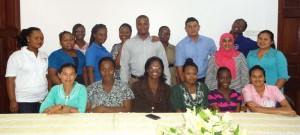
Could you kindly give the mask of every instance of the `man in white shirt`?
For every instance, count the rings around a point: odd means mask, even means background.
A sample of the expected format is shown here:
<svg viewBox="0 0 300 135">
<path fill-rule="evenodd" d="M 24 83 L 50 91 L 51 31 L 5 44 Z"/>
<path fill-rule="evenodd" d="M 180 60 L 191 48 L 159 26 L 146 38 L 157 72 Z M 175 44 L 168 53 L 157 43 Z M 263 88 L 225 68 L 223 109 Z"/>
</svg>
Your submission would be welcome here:
<svg viewBox="0 0 300 135">
<path fill-rule="evenodd" d="M 151 37 L 149 31 L 149 25 L 150 27 L 149 19 L 146 15 L 141 15 L 137 17 L 136 21 L 137 35 L 126 41 L 122 49 L 121 59 L 120 66 L 121 64 L 121 69 L 120 76 L 122 81 L 129 82 L 130 85 L 139 80 L 142 75 L 143 77 L 143 75 L 145 71 L 144 67 L 147 60 L 149 58 L 153 56 L 157 56 L 157 57 L 161 58 L 164 64 L 164 74 L 165 74 L 167 78 L 167 82 L 166 83 L 170 85 L 170 73 L 168 67 L 168 63 L 165 51 L 160 41 L 156 42 L 151 42 Z"/>
</svg>

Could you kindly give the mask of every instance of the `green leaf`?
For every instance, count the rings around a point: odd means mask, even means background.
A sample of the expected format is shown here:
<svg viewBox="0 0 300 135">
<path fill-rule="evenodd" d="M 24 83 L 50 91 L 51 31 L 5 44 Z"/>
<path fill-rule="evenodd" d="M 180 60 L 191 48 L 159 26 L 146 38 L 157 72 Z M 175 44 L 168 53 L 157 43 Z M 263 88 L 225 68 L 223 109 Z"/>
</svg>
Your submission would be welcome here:
<svg viewBox="0 0 300 135">
<path fill-rule="evenodd" d="M 176 129 L 172 127 L 170 129 L 171 133 L 176 133 Z"/>
<path fill-rule="evenodd" d="M 239 124 L 234 132 L 234 135 L 239 135 L 240 130 L 239 126 Z"/>
</svg>

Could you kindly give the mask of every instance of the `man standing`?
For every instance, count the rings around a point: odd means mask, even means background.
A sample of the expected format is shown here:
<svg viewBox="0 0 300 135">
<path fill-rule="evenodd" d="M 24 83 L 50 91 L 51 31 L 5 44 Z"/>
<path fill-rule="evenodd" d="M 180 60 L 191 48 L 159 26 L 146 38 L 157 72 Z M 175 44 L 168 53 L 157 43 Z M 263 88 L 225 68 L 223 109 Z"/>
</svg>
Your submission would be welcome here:
<svg viewBox="0 0 300 135">
<path fill-rule="evenodd" d="M 185 29 L 187 33 L 187 36 L 178 43 L 176 47 L 176 63 L 175 63 L 180 81 L 184 81 L 183 75 L 182 71 L 184 63 L 185 62 L 187 58 L 192 58 L 198 67 L 197 81 L 205 83 L 204 82 L 206 74 L 206 71 L 208 63 L 208 58 L 211 54 L 212 56 L 216 50 L 216 46 L 214 42 L 211 38 L 204 36 L 198 34 L 199 30 L 200 30 L 200 26 L 197 19 L 191 17 L 186 20 L 185 25 Z"/>
<path fill-rule="evenodd" d="M 171 77 L 171 86 L 173 86 L 177 84 L 176 77 L 176 69 L 174 64 L 175 64 L 176 57 L 175 52 L 175 46 L 169 43 L 169 41 L 171 33 L 169 27 L 165 26 L 161 26 L 158 33 L 159 39 L 163 45 L 163 46 L 165 50 L 169 66 L 168 66 L 170 71 Z"/>
<path fill-rule="evenodd" d="M 243 36 L 243 32 L 246 30 L 247 26 L 247 22 L 243 19 L 238 19 L 233 22 L 230 33 L 233 35 L 234 39 L 234 45 L 236 49 L 237 50 L 243 53 L 246 58 L 249 52 L 249 51 L 253 50 L 258 49 L 258 46 L 256 42 L 249 38 Z"/>
<path fill-rule="evenodd" d="M 137 17 L 136 21 L 137 35 L 126 41 L 123 47 L 121 57 L 121 63 L 120 61 L 121 69 L 120 76 L 122 81 L 129 82 L 130 86 L 135 82 L 139 80 L 143 75 L 145 71 L 144 67 L 146 62 L 150 57 L 155 56 L 161 58 L 164 64 L 164 74 L 166 75 L 167 79 L 167 84 L 171 85 L 170 84 L 170 73 L 168 67 L 168 63 L 165 51 L 161 42 L 152 42 L 151 39 L 149 31 L 149 25 L 150 27 L 149 19 L 146 15 L 141 15 Z"/>
</svg>

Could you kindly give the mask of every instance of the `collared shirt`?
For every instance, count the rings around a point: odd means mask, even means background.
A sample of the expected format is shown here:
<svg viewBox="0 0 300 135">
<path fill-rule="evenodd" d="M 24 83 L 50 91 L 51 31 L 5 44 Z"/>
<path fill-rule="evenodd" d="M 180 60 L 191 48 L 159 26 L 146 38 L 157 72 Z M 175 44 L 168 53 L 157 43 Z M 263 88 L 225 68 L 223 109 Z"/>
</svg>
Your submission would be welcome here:
<svg viewBox="0 0 300 135">
<path fill-rule="evenodd" d="M 86 109 L 87 101 L 87 91 L 85 86 L 75 82 L 75 83 L 71 91 L 68 96 L 65 94 L 63 84 L 53 86 L 50 91 L 46 98 L 41 105 L 40 109 L 40 113 L 44 112 L 44 110 L 50 107 L 57 105 L 66 105 L 72 107 L 77 108 L 80 113 L 84 113 Z"/>
<path fill-rule="evenodd" d="M 89 44 L 90 43 L 85 43 L 85 44 L 81 49 L 76 43 L 73 48 L 74 49 L 81 51 L 84 55 L 85 54 L 88 48 Z"/>
<path fill-rule="evenodd" d="M 286 80 L 286 81 L 290 78 L 288 74 L 287 63 L 287 61 L 284 55 L 281 51 L 272 48 L 271 47 L 265 55 L 260 59 L 258 58 L 257 54 L 259 49 L 254 50 L 250 51 L 247 57 L 247 61 L 248 67 L 249 69 L 256 65 L 259 65 L 264 68 L 266 74 L 265 79 L 266 77 L 266 84 L 273 85 L 275 85 L 277 81 L 277 80 L 282 78 Z M 281 90 L 283 93 L 283 88 Z"/>
<path fill-rule="evenodd" d="M 265 84 L 265 87 L 263 97 L 260 96 L 257 92 L 255 88 L 252 84 L 249 84 L 245 86 L 242 91 L 244 99 L 245 102 L 252 101 L 262 106 L 267 107 L 271 107 L 275 108 L 277 102 L 281 102 L 284 98 L 285 99 L 284 95 L 282 94 L 278 88 L 278 87 L 270 85 Z"/>
<path fill-rule="evenodd" d="M 134 95 L 133 93 L 129 87 L 128 83 L 123 82 L 120 80 L 115 79 L 115 81 L 112 88 L 111 87 L 111 91 L 108 93 L 105 91 L 104 90 L 102 84 L 102 80 L 95 82 L 87 87 L 89 100 L 91 103 L 92 109 L 96 107 L 97 106 L 119 107 L 121 107 L 123 106 L 123 101 L 125 100 L 129 100 L 134 99 Z"/>
<path fill-rule="evenodd" d="M 121 72 L 120 77 L 121 75 L 121 80 L 128 82 L 129 78 L 129 72 L 134 75 L 137 76 L 141 76 L 143 75 L 145 71 L 144 67 L 146 62 L 150 57 L 155 56 L 156 56 L 162 59 L 164 66 L 164 74 L 166 75 L 167 79 L 167 84 L 170 84 L 170 72 L 168 67 L 168 63 L 165 51 L 160 41 L 156 42 L 152 42 L 150 36 L 149 36 L 144 40 L 140 39 L 138 35 L 136 35 L 136 36 L 126 41 L 122 49 L 121 59 L 120 63 L 121 67 Z"/>
<path fill-rule="evenodd" d="M 243 53 L 243 54 L 246 58 L 247 56 L 249 52 L 249 51 L 254 50 L 259 48 L 256 42 L 249 38 L 243 36 L 242 32 L 241 34 L 238 35 L 234 42 L 234 45 L 235 49 Z"/>
<path fill-rule="evenodd" d="M 197 77 L 200 78 L 202 78 L 206 76 L 206 71 L 208 63 L 208 60 L 209 56 L 213 55 L 216 50 L 216 46 L 214 42 L 211 38 L 200 35 L 197 42 L 192 41 L 192 39 L 188 36 L 187 36 L 179 42 L 176 46 L 176 61 L 175 65 L 178 66 L 183 66 L 187 58 L 192 58 L 194 62 L 198 67 L 198 73 Z"/>
<path fill-rule="evenodd" d="M 176 77 L 176 69 L 175 64 L 176 56 L 175 51 L 176 53 L 176 47 L 174 45 L 170 44 L 169 44 L 166 49 L 165 48 L 167 58 L 169 65 L 172 65 L 172 67 L 169 67 L 170 72 L 171 76 L 171 86 L 175 86 L 177 84 Z"/>
<path fill-rule="evenodd" d="M 85 55 L 86 59 L 86 66 L 93 67 L 94 69 L 94 77 L 95 81 L 103 80 L 102 79 L 102 78 L 99 72 L 99 68 L 98 64 L 100 60 L 104 57 L 112 57 L 112 56 L 106 49 L 102 44 L 102 46 L 98 45 L 97 45 L 94 41 L 89 48 L 87 50 Z"/>
<path fill-rule="evenodd" d="M 41 51 L 38 52 L 37 56 L 32 52 L 27 49 L 27 45 L 20 50 L 13 53 L 9 58 L 7 64 L 6 74 L 5 77 L 16 77 L 15 82 L 15 87 L 16 101 L 19 102 L 36 102 L 40 101 L 44 99 L 48 92 L 48 84 L 46 76 L 48 73 L 48 58 L 47 54 Z"/>
</svg>

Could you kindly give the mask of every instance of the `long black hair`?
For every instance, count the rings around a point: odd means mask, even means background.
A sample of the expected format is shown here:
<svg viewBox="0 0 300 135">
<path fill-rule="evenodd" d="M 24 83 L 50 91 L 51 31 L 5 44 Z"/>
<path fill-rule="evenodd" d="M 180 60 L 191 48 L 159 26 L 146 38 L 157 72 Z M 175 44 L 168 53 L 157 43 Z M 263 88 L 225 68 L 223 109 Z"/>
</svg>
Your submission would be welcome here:
<svg viewBox="0 0 300 135">
<path fill-rule="evenodd" d="M 271 46 L 274 50 L 275 48 L 276 50 L 274 38 L 274 34 L 269 30 L 265 30 L 261 31 L 258 35 L 257 37 L 258 39 L 260 35 L 265 33 L 269 35 L 271 40 L 273 43 L 272 42 Z"/>
<path fill-rule="evenodd" d="M 161 67 L 161 72 L 162 72 L 160 77 L 159 78 L 160 81 L 164 82 L 168 79 L 166 79 L 166 75 L 164 73 L 164 66 L 163 62 L 159 57 L 155 56 L 154 56 L 152 57 L 151 57 L 146 61 L 144 69 L 145 69 L 145 71 L 143 77 L 143 78 L 147 78 L 149 76 L 149 72 L 148 74 L 147 69 L 149 69 L 150 65 L 153 61 L 158 61 L 160 63 Z"/>
<path fill-rule="evenodd" d="M 89 46 L 91 46 L 91 44 L 95 41 L 94 34 L 96 34 L 98 30 L 103 28 L 107 29 L 105 25 L 103 24 L 96 24 L 92 29 L 90 39 Z"/>
<path fill-rule="evenodd" d="M 19 36 L 17 38 L 18 45 L 19 47 L 28 46 L 28 42 L 27 37 L 31 35 L 33 32 L 34 31 L 41 31 L 39 28 L 35 27 L 30 27 L 26 29 L 22 29 L 22 31 L 21 31 Z"/>
</svg>

